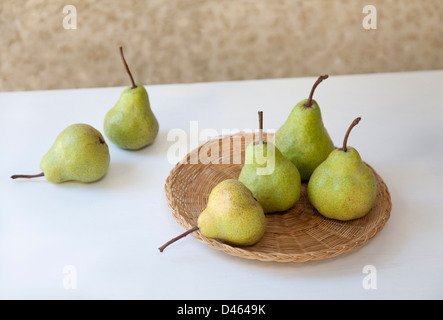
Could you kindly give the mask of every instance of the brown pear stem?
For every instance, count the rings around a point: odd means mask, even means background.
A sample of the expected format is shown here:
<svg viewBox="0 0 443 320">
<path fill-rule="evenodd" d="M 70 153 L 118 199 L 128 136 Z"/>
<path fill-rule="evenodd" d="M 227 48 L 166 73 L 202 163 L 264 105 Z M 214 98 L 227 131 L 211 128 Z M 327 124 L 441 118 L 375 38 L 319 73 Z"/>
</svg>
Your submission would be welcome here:
<svg viewBox="0 0 443 320">
<path fill-rule="evenodd" d="M 263 143 L 263 111 L 259 111 L 258 113 L 259 117 L 259 142 L 260 144 Z"/>
<path fill-rule="evenodd" d="M 326 75 L 321 75 L 314 84 L 312 88 L 308 99 L 304 106 L 307 108 L 311 107 L 313 102 L 313 95 L 317 86 L 324 80 L 328 78 L 330 76 Z"/>
<path fill-rule="evenodd" d="M 160 247 L 159 250 L 161 252 L 163 252 L 164 249 L 171 244 L 184 237 L 193 232 L 198 230 L 199 229 L 198 226 L 196 226 L 188 230 L 176 237 L 170 240 Z"/>
<path fill-rule="evenodd" d="M 132 75 L 125 59 L 123 52 L 123 48 L 121 46 L 120 48 L 120 54 L 125 67 L 127 72 L 129 75 L 132 85 L 131 89 L 133 89 L 137 88 L 136 84 L 135 83 Z"/>
<path fill-rule="evenodd" d="M 13 175 L 11 177 L 12 179 L 21 178 L 33 178 L 40 177 L 44 176 L 44 174 L 42 171 L 41 173 L 33 175 L 25 175 L 21 174 Z"/>
<path fill-rule="evenodd" d="M 343 143 L 343 151 L 346 152 L 347 152 L 347 141 L 350 133 L 353 127 L 354 127 L 360 122 L 361 118 L 362 117 L 359 117 L 355 119 L 354 120 L 348 129 L 345 135 L 345 137 Z"/>
</svg>

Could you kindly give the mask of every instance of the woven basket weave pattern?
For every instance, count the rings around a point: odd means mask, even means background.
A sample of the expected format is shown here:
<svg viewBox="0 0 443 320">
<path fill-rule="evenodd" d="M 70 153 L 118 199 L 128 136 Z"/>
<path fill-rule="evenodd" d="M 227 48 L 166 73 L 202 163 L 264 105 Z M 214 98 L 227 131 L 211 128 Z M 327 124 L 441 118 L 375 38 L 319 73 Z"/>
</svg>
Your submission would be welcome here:
<svg viewBox="0 0 443 320">
<path fill-rule="evenodd" d="M 379 175 L 368 165 L 373 171 L 377 180 L 377 197 L 376 204 L 368 214 L 362 218 L 344 222 L 325 218 L 317 212 L 309 202 L 307 194 L 307 183 L 302 184 L 300 200 L 290 209 L 282 213 L 266 214 L 267 229 L 262 239 L 256 245 L 245 247 L 233 246 L 216 239 L 209 239 L 201 235 L 199 231 L 191 233 L 194 237 L 213 248 L 235 256 L 263 261 L 298 262 L 328 258 L 350 251 L 363 245 L 377 234 L 382 229 L 389 218 L 392 205 L 388 188 Z M 205 209 L 209 195 L 213 187 L 224 180 L 233 178 L 237 179 L 243 166 L 245 149 L 255 137 L 253 133 L 239 133 L 235 135 L 226 136 L 209 141 L 190 153 L 179 163 L 172 170 L 166 181 L 165 188 L 167 203 L 176 222 L 184 228 L 189 229 L 196 225 L 199 214 Z M 198 155 L 203 162 L 195 163 Z M 264 134 L 265 140 L 273 137 Z"/>
</svg>

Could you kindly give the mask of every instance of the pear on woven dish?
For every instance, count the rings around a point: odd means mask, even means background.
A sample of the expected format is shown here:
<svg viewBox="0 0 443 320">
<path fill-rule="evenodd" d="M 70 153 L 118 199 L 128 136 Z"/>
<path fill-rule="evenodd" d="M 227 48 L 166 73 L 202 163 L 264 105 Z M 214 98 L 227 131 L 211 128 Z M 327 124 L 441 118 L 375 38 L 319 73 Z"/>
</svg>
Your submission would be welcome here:
<svg viewBox="0 0 443 320">
<path fill-rule="evenodd" d="M 253 194 L 253 195 L 261 205 L 265 213 L 282 212 L 291 208 L 300 199 L 301 185 L 301 178 L 297 168 L 292 162 L 287 159 L 271 141 L 263 140 L 262 136 L 263 124 L 261 111 L 259 111 L 259 140 L 251 143 L 247 148 L 245 154 L 245 163 L 238 178 Z"/>
<path fill-rule="evenodd" d="M 254 198 L 250 190 L 242 183 L 235 179 L 228 179 L 219 183 L 211 190 L 206 207 L 200 214 L 197 221 L 197 225 L 169 241 L 159 248 L 161 253 L 167 246 L 193 232 L 199 230 L 204 237 L 222 240 L 233 245 L 244 246 L 250 246 L 256 244 L 263 236 L 266 230 L 266 220 L 263 209 L 259 203 Z"/>
<path fill-rule="evenodd" d="M 372 209 L 376 202 L 377 190 L 376 178 L 373 172 L 362 160 L 360 155 L 356 149 L 347 145 L 347 140 L 350 132 L 353 127 L 358 124 L 361 118 L 356 118 L 349 128 L 345 136 L 343 144 L 343 148 L 332 151 L 326 160 L 316 168 L 311 177 L 308 184 L 308 197 L 312 205 L 317 209 L 319 213 L 326 217 L 343 221 L 351 220 L 363 217 Z"/>
<path fill-rule="evenodd" d="M 307 181 L 317 166 L 323 162 L 334 148 L 332 140 L 323 122 L 320 108 L 318 103 L 313 99 L 313 95 L 316 88 L 322 81 L 328 78 L 328 74 L 319 77 L 313 86 L 308 98 L 301 101 L 295 105 L 285 122 L 277 131 L 274 137 L 275 144 L 284 156 L 294 163 L 300 173 L 302 181 Z"/>
</svg>

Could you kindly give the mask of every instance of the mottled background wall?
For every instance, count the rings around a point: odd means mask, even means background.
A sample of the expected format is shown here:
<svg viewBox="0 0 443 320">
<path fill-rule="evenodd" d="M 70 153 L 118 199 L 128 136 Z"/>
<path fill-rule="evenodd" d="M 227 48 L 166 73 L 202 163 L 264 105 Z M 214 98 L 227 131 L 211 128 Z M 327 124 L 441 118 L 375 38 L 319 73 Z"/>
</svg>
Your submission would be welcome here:
<svg viewBox="0 0 443 320">
<path fill-rule="evenodd" d="M 144 84 L 150 84 L 313 76 L 324 73 L 343 74 L 436 69 L 443 69 L 443 0 L 262 0 L 108 0 L 0 0 L 0 91 L 119 86 L 130 84 L 120 61 L 118 47 L 123 45 L 127 60 L 137 81 Z M 361 24 L 365 14 L 361 11 L 366 4 L 373 4 L 377 10 L 377 30 L 365 30 Z M 77 30 L 63 29 L 63 6 L 74 5 L 77 10 Z"/>
</svg>

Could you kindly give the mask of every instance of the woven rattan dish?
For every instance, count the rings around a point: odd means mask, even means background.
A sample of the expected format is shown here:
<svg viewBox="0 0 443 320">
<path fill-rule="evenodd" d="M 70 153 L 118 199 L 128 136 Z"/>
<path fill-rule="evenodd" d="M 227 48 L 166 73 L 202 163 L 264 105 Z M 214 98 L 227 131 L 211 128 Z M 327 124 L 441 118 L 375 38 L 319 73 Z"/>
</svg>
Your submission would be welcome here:
<svg viewBox="0 0 443 320">
<path fill-rule="evenodd" d="M 243 258 L 265 261 L 290 262 L 302 262 L 310 260 L 317 260 L 334 257 L 360 247 L 382 230 L 390 216 L 391 208 L 391 200 L 388 188 L 380 176 L 368 165 L 373 170 L 377 180 L 377 197 L 375 206 L 365 217 L 351 221 L 343 222 L 325 218 L 317 212 L 309 202 L 306 189 L 307 184 L 303 182 L 300 200 L 290 209 L 282 213 L 267 214 L 267 229 L 262 239 L 256 245 L 245 247 L 233 246 L 218 240 L 206 238 L 199 231 L 193 232 L 192 236 L 211 247 L 231 255 Z M 223 180 L 232 178 L 237 179 L 243 166 L 245 149 L 254 138 L 253 133 L 239 133 L 210 140 L 190 153 L 172 169 L 166 181 L 165 188 L 167 202 L 173 216 L 177 223 L 187 230 L 195 226 L 200 213 L 206 206 L 208 197 L 213 187 Z M 263 134 L 265 139 L 271 139 L 270 135 Z"/>
</svg>

